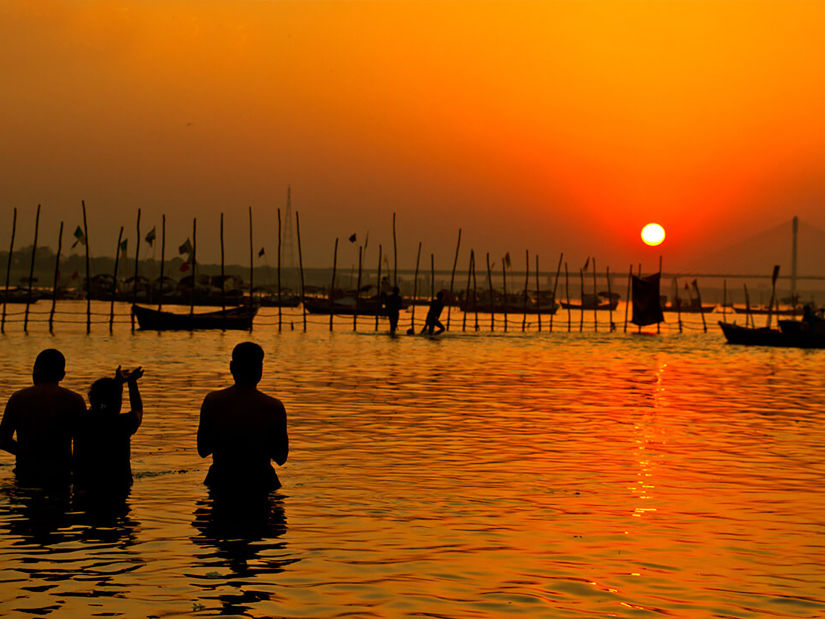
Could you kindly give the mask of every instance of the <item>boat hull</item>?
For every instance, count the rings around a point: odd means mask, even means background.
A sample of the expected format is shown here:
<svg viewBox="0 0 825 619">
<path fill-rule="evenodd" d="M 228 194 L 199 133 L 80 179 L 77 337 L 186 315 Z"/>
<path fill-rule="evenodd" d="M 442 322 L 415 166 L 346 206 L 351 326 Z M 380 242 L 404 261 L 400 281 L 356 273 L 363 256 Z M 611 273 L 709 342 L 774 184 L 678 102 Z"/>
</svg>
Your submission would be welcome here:
<svg viewBox="0 0 825 619">
<path fill-rule="evenodd" d="M 181 314 L 166 312 L 144 307 L 133 305 L 132 312 L 137 320 L 140 329 L 161 331 L 170 330 L 202 330 L 207 329 L 250 330 L 258 307 L 240 307 L 204 313 Z"/>
<path fill-rule="evenodd" d="M 739 345 L 780 347 L 811 348 L 825 348 L 825 335 L 805 330 L 801 321 L 783 320 L 780 322 L 780 329 L 745 327 L 720 321 L 719 325 L 729 344 Z"/>
</svg>

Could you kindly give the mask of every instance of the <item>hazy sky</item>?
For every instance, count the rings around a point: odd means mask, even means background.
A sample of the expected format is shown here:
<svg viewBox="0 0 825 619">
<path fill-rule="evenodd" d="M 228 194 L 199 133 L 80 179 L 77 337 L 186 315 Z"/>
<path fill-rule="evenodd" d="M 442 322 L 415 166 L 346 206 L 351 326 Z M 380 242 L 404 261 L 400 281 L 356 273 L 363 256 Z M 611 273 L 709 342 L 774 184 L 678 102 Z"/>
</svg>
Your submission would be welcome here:
<svg viewBox="0 0 825 619">
<path fill-rule="evenodd" d="M 80 222 L 80 199 L 88 204 L 93 254 L 112 253 L 119 224 L 132 239 L 137 206 L 143 209 L 144 232 L 167 214 L 169 243 L 176 246 L 190 235 L 192 217 L 198 217 L 199 255 L 208 260 L 218 257 L 218 213 L 225 211 L 229 259 L 240 262 L 248 255 L 246 207 L 255 208 L 255 247 L 264 246 L 273 261 L 275 208 L 285 208 L 286 185 L 292 185 L 293 207 L 300 212 L 306 263 L 315 266 L 331 264 L 333 238 L 369 232 L 370 246 L 391 244 L 391 213 L 398 212 L 401 263 L 412 263 L 419 239 L 445 269 L 451 261 L 458 227 L 464 228 L 464 245 L 500 258 L 507 250 L 521 263 L 525 248 L 541 254 L 544 267 L 551 268 L 562 249 L 576 266 L 589 254 L 624 271 L 628 262 L 644 261 L 652 267 L 660 250 L 644 250 L 637 233 L 644 223 L 656 220 L 666 227 L 665 266 L 675 267 L 796 215 L 825 229 L 825 2 L 785 0 L 564 0 L 485 2 L 477 0 L 292 1 L 186 0 L 0 2 L 0 247 L 7 244 L 13 206 L 20 209 L 19 243 L 30 243 L 36 203 L 43 203 L 42 240 L 54 246 L 58 218 L 71 230 Z"/>
</svg>

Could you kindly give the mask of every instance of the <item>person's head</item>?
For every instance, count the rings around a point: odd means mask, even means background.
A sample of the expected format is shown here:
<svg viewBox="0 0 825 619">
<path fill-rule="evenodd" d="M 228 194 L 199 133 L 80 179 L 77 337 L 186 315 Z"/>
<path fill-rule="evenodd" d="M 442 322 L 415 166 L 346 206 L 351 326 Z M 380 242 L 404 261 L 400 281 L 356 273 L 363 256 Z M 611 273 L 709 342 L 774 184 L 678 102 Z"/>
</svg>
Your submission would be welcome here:
<svg viewBox="0 0 825 619">
<path fill-rule="evenodd" d="M 33 368 L 33 380 L 34 384 L 49 383 L 57 383 L 65 377 L 65 359 L 62 353 L 55 349 L 46 349 L 39 353 L 35 360 Z"/>
<path fill-rule="evenodd" d="M 110 415 L 116 415 L 120 413 L 122 405 L 122 396 L 123 388 L 121 382 L 112 378 L 101 378 L 93 383 L 88 393 L 90 406 L 92 412 Z"/>
<path fill-rule="evenodd" d="M 232 353 L 232 359 L 230 363 L 230 370 L 237 385 L 254 386 L 260 381 L 262 374 L 262 368 L 264 353 L 263 349 L 259 345 L 252 342 L 243 342 L 235 346 Z"/>
<path fill-rule="evenodd" d="M 436 298 L 440 301 L 442 300 L 444 296 L 444 292 L 442 291 L 438 291 L 436 295 Z"/>
<path fill-rule="evenodd" d="M 398 286 L 394 286 L 392 289 L 392 293 L 396 295 L 400 294 L 399 293 L 399 288 Z"/>
</svg>

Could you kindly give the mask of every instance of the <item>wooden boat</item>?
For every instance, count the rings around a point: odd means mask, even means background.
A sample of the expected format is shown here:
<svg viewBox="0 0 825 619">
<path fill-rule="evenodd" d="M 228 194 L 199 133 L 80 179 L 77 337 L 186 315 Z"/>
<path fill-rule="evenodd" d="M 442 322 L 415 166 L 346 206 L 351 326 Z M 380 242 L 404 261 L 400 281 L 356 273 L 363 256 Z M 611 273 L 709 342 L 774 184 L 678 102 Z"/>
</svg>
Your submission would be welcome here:
<svg viewBox="0 0 825 619">
<path fill-rule="evenodd" d="M 825 348 L 825 320 L 821 324 L 792 320 L 780 320 L 778 329 L 763 327 L 745 327 L 720 321 L 719 324 L 729 344 L 759 346 L 808 348 Z"/>
<path fill-rule="evenodd" d="M 798 316 L 802 314 L 802 310 L 801 307 L 781 309 L 774 308 L 770 311 L 765 307 L 752 306 L 749 310 L 747 307 L 731 306 L 734 312 L 740 314 L 750 313 L 752 315 L 766 315 L 769 313 L 773 315 Z"/>
<path fill-rule="evenodd" d="M 728 343 L 742 345 L 767 346 L 786 346 L 785 338 L 780 330 L 764 327 L 746 327 L 730 323 L 719 321 L 718 323 Z"/>
<path fill-rule="evenodd" d="M 327 315 L 331 314 L 342 315 L 355 315 L 357 310 L 358 315 L 371 316 L 387 314 L 380 299 L 375 297 L 366 298 L 362 298 L 356 302 L 355 297 L 346 297 L 337 299 L 330 303 L 329 299 L 319 298 L 304 298 L 304 306 L 307 312 L 314 314 L 320 314 Z"/>
<path fill-rule="evenodd" d="M 619 294 L 614 292 L 609 295 L 607 292 L 599 292 L 598 295 L 589 294 L 585 294 L 579 303 L 561 302 L 561 307 L 565 309 L 588 310 L 616 310 L 620 298 Z"/>
<path fill-rule="evenodd" d="M 244 330 L 250 329 L 258 308 L 257 306 L 236 307 L 227 309 L 203 313 L 174 313 L 133 305 L 132 312 L 142 330 L 190 330 L 213 329 Z"/>
<path fill-rule="evenodd" d="M 475 304 L 471 303 L 463 303 L 459 306 L 462 311 L 466 313 L 479 312 L 479 313 L 514 314 L 555 314 L 559 308 L 559 304 L 555 302 L 546 302 L 539 306 L 536 302 L 532 300 L 525 306 L 523 301 L 512 301 L 495 303 L 491 304 L 488 300 L 483 300 Z"/>
<path fill-rule="evenodd" d="M 662 305 L 662 312 L 683 313 L 708 313 L 713 311 L 717 305 L 714 304 L 705 304 L 699 305 L 697 300 L 693 299 L 689 302 L 681 303 L 681 299 L 677 299 L 677 302 L 665 305 Z"/>
</svg>

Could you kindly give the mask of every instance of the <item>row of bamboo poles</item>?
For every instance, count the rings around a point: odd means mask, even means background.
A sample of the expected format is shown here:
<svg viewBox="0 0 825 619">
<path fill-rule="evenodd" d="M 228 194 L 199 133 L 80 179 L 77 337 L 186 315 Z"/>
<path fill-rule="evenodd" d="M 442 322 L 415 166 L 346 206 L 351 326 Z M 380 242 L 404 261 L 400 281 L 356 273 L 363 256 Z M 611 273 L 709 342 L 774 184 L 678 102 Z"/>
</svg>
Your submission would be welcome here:
<svg viewBox="0 0 825 619">
<path fill-rule="evenodd" d="M 553 307 L 547 307 L 547 330 L 553 332 L 556 299 L 563 266 L 565 297 L 568 301 L 566 326 L 568 332 L 573 331 L 573 311 L 570 305 L 570 274 L 568 266 L 560 253 L 549 299 Z M 92 323 L 89 236 L 85 201 L 81 201 L 85 256 L 86 314 L 86 334 L 90 333 Z M 283 239 L 281 210 L 277 208 L 277 283 L 277 327 L 280 333 L 284 329 L 282 273 L 282 247 Z M 502 315 L 503 332 L 507 332 L 510 325 L 506 306 L 496 313 L 492 266 L 489 252 L 486 257 L 487 292 L 492 306 L 489 314 L 490 330 L 495 331 L 497 313 Z M 58 239 L 48 325 L 50 334 L 54 332 L 55 313 L 64 225 L 62 220 L 59 225 Z M 14 208 L 11 237 L 6 274 L 0 333 L 5 333 L 11 268 L 17 225 L 17 208 Z M 23 325 L 24 332 L 28 332 L 29 308 L 32 302 L 32 288 L 41 208 L 37 205 L 34 236 Z M 124 229 L 121 225 L 115 249 L 115 260 L 108 321 L 109 332 L 113 332 L 117 280 Z M 197 267 L 197 217 L 192 221 L 192 238 L 190 259 L 192 284 L 190 294 L 189 313 L 194 314 Z M 451 326 L 451 315 L 462 233 L 459 229 L 450 278 L 446 323 L 447 331 Z M 131 304 L 137 303 L 141 236 L 141 209 L 137 210 L 135 260 Z M 478 287 L 475 250 L 470 249 L 465 296 L 478 300 Z M 224 213 L 220 214 L 220 274 L 222 311 L 226 311 L 224 226 Z M 329 296 L 329 330 L 334 329 L 333 297 L 337 274 L 339 239 L 335 238 L 332 273 Z M 253 302 L 254 266 L 253 223 L 252 207 L 249 207 L 249 302 Z M 527 331 L 528 289 L 530 285 L 530 253 L 526 250 L 521 331 Z M 535 255 L 534 283 L 537 305 L 537 331 L 543 331 L 539 256 Z M 295 213 L 301 300 L 306 298 L 299 212 Z M 355 312 L 353 316 L 353 330 L 357 329 L 363 268 L 364 247 L 359 245 Z M 592 258 L 593 294 L 595 300 L 593 310 L 593 329 L 599 331 L 596 261 Z M 393 286 L 398 285 L 396 214 L 392 215 L 393 256 Z M 578 270 L 582 306 L 579 312 L 579 332 L 584 330 L 585 267 Z M 166 218 L 163 214 L 161 225 L 160 283 L 164 277 L 166 242 Z M 467 331 L 468 317 L 472 312 L 474 323 L 469 327 L 477 332 L 480 328 L 477 302 L 473 312 L 463 311 L 460 330 Z M 422 245 L 419 241 L 413 285 L 413 301 L 417 300 Z M 435 255 L 430 253 L 430 299 L 435 297 Z M 379 243 L 378 254 L 377 279 L 380 294 L 383 254 L 383 247 Z M 501 275 L 505 302 L 507 298 L 507 266 L 502 259 Z M 610 267 L 605 270 L 608 299 L 612 298 Z M 609 309 L 608 331 L 617 330 L 611 305 Z M 633 269 L 632 264 L 628 274 L 626 300 L 630 298 Z M 307 331 L 307 309 L 302 302 L 302 330 Z M 623 331 L 627 332 L 629 303 L 625 303 Z M 411 328 L 415 329 L 415 302 L 410 311 Z M 131 330 L 135 330 L 135 316 L 131 313 Z M 378 330 L 379 318 L 376 314 L 374 329 Z M 703 330 L 707 331 L 704 314 L 702 314 Z M 683 326 L 680 314 L 678 320 L 680 333 Z M 162 294 L 157 309 L 162 310 Z"/>
</svg>

